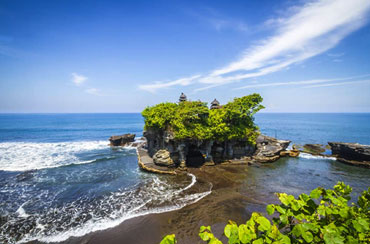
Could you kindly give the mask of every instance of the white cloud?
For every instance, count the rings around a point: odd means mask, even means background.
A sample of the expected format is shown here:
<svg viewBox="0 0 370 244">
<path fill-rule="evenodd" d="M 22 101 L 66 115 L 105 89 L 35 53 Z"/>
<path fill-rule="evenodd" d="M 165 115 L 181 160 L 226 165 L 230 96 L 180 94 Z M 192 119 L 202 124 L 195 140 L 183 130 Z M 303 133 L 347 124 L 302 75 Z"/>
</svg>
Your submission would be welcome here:
<svg viewBox="0 0 370 244">
<path fill-rule="evenodd" d="M 289 18 L 282 20 L 276 35 L 264 41 L 262 45 L 256 46 L 246 50 L 242 58 L 222 68 L 215 70 L 210 74 L 209 78 L 235 72 L 247 71 L 269 67 L 275 67 L 280 64 L 286 63 L 278 69 L 274 69 L 267 73 L 275 72 L 287 66 L 304 60 L 322 53 L 333 47 L 346 36 L 363 25 L 365 21 L 365 17 L 370 7 L 370 1 L 366 0 L 322 0 L 308 3 L 298 10 L 299 11 Z"/>
<path fill-rule="evenodd" d="M 342 85 L 346 85 L 360 83 L 369 83 L 370 81 L 370 80 L 360 80 L 358 81 L 354 81 L 342 82 L 326 84 L 314 85 L 302 87 L 305 88 L 311 88 L 326 87 Z"/>
<path fill-rule="evenodd" d="M 302 6 L 293 8 L 294 12 L 290 17 L 284 18 L 280 18 L 273 24 L 276 24 L 276 33 L 269 38 L 260 41 L 261 45 L 251 47 L 244 51 L 240 59 L 225 66 L 214 70 L 203 76 L 198 78 L 189 77 L 165 83 L 156 84 L 142 85 L 141 88 L 150 87 L 154 88 L 159 86 L 164 87 L 168 87 L 178 85 L 189 85 L 194 83 L 207 84 L 207 86 L 196 89 L 196 91 L 208 89 L 214 87 L 244 80 L 249 78 L 262 76 L 288 68 L 292 65 L 303 61 L 323 53 L 329 50 L 335 46 L 344 38 L 354 31 L 363 26 L 366 22 L 368 13 L 370 9 L 370 0 L 318 0 L 308 2 Z M 191 79 L 191 82 L 184 84 L 177 81 Z"/>
<path fill-rule="evenodd" d="M 200 75 L 196 75 L 186 78 L 177 79 L 177 80 L 165 83 L 161 82 L 145 85 L 140 85 L 139 88 L 153 93 L 158 89 L 168 88 L 172 86 L 178 85 L 185 86 L 190 85 L 196 79 L 200 77 Z"/>
<path fill-rule="evenodd" d="M 270 83 L 256 84 L 247 85 L 242 87 L 236 88 L 233 90 L 247 89 L 252 88 L 267 87 L 282 86 L 303 85 L 307 85 L 325 83 L 337 81 L 342 81 L 351 80 L 363 77 L 367 77 L 370 76 L 370 74 L 365 74 L 367 75 L 363 75 L 348 77 L 339 78 L 323 79 L 318 79 L 299 81 L 279 82 Z M 331 84 L 324 84 L 320 85 L 317 85 L 307 86 L 303 88 L 313 87 L 328 86 Z M 349 81 L 347 82 L 342 82 L 343 84 L 346 83 L 350 83 L 348 82 L 355 83 L 360 81 Z M 366 81 L 368 80 L 362 80 L 361 82 Z M 338 83 L 331 83 L 334 84 L 340 84 Z"/>
<path fill-rule="evenodd" d="M 79 86 L 85 82 L 86 82 L 86 81 L 88 78 L 82 75 L 80 75 L 76 73 L 72 73 L 71 76 L 72 74 L 72 81 L 75 85 Z"/>
<path fill-rule="evenodd" d="M 103 95 L 99 89 L 95 88 L 88 88 L 90 89 L 86 89 L 85 92 L 92 95 L 99 96 L 103 96 Z"/>
</svg>

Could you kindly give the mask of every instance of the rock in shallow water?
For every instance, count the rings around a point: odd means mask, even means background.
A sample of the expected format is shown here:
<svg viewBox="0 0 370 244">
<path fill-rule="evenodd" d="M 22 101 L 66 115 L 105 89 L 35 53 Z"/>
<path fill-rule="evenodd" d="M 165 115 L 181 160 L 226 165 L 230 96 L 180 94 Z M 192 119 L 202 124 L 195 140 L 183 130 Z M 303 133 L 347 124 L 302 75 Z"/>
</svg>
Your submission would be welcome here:
<svg viewBox="0 0 370 244">
<path fill-rule="evenodd" d="M 334 156 L 336 156 L 339 161 L 350 164 L 370 168 L 370 145 L 363 145 L 356 143 L 352 143 L 332 142 L 328 142 L 331 148 L 333 157 Z"/>
<path fill-rule="evenodd" d="M 323 146 L 325 145 L 319 144 L 305 144 L 303 147 L 303 152 L 309 153 L 315 155 L 320 155 L 326 151 L 325 147 Z"/>
<path fill-rule="evenodd" d="M 111 147 L 112 146 L 125 146 L 127 143 L 132 142 L 133 142 L 135 138 L 135 134 L 122 134 L 124 135 L 111 136 L 109 139 Z"/>
<path fill-rule="evenodd" d="M 283 140 L 279 140 L 275 138 L 269 137 L 264 135 L 260 135 L 257 139 L 256 141 L 257 145 L 257 149 L 253 157 L 254 160 L 261 163 L 270 162 L 276 161 L 276 160 L 280 158 L 280 153 L 285 150 L 289 146 L 290 142 L 290 141 Z"/>
</svg>

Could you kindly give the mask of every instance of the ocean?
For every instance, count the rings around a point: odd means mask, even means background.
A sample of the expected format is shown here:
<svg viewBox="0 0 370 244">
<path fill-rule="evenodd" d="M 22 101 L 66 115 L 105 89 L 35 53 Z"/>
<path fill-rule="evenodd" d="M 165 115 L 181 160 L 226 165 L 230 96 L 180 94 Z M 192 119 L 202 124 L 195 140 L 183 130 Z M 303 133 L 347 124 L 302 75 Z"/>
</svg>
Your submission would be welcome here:
<svg viewBox="0 0 370 244">
<path fill-rule="evenodd" d="M 113 227 L 132 217 L 175 210 L 205 198 L 212 190 L 212 185 L 197 181 L 194 175 L 190 174 L 180 177 L 149 174 L 138 169 L 135 148 L 127 147 L 110 148 L 108 139 L 111 135 L 135 133 L 137 138 L 141 138 L 144 123 L 140 114 L 0 114 L 0 243 L 20 243 L 36 240 L 47 242 L 63 241 L 74 236 L 82 236 L 88 233 Z M 285 192 L 296 195 L 302 192 L 306 192 L 318 186 L 330 187 L 340 180 L 353 186 L 355 195 L 370 186 L 370 170 L 347 165 L 337 162 L 332 158 L 317 157 L 307 154 L 301 154 L 299 158 L 284 158 L 266 168 L 250 168 L 249 176 L 245 181 L 244 194 L 267 201 L 271 199 L 274 192 Z M 329 141 L 357 142 L 370 145 L 370 114 L 275 114 L 261 113 L 256 115 L 256 121 L 262 133 L 282 139 L 287 139 L 297 144 L 314 143 L 325 144 Z"/>
</svg>

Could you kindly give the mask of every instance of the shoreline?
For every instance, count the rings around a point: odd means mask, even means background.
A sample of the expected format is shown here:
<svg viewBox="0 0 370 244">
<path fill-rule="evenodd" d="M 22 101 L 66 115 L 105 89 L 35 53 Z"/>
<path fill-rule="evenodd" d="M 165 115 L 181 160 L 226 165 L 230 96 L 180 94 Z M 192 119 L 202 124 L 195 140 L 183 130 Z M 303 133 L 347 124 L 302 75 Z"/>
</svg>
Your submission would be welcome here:
<svg viewBox="0 0 370 244">
<path fill-rule="evenodd" d="M 275 164 L 249 165 L 231 165 L 229 164 L 213 166 L 206 166 L 199 168 L 188 168 L 188 172 L 195 175 L 198 183 L 212 183 L 213 187 L 211 193 L 197 202 L 185 206 L 179 209 L 161 213 L 153 213 L 128 219 L 114 227 L 89 233 L 80 237 L 71 237 L 64 241 L 58 243 L 68 244 L 87 243 L 94 244 L 102 243 L 107 244 L 126 243 L 149 244 L 158 244 L 166 234 L 175 234 L 179 244 L 184 244 L 203 243 L 198 235 L 200 226 L 204 225 L 206 226 L 210 225 L 214 234 L 222 241 L 226 244 L 223 234 L 223 230 L 229 219 L 239 224 L 243 223 L 251 216 L 252 212 L 259 212 L 264 213 L 267 204 L 279 202 L 273 192 L 287 192 L 294 195 L 294 190 L 298 190 L 298 192 L 305 192 L 301 188 L 301 183 L 295 185 L 282 185 L 284 189 L 275 190 L 270 189 L 271 184 L 280 184 L 284 182 L 277 182 L 266 179 L 265 177 L 274 178 L 273 174 L 281 175 L 278 169 L 291 161 L 291 167 L 295 165 L 295 158 L 282 158 Z M 259 189 L 251 190 L 259 185 L 261 180 L 267 184 L 264 190 Z M 351 167 L 338 163 L 338 167 L 342 168 Z M 38 241 L 27 242 L 30 243 L 46 243 Z M 318 173 L 314 176 L 322 178 Z M 309 170 L 308 175 L 313 175 Z M 342 179 L 342 175 L 337 178 Z M 248 186 L 244 183 L 249 182 Z M 264 174 L 255 174 L 259 172 Z M 333 185 L 330 183 L 329 187 Z"/>
<path fill-rule="evenodd" d="M 96 244 L 100 243 L 111 244 L 125 243 L 148 244 L 158 244 L 166 234 L 175 234 L 178 239 L 178 244 L 184 244 L 203 243 L 198 235 L 200 226 L 205 225 L 210 225 L 217 236 L 222 237 L 223 230 L 229 219 L 239 223 L 245 222 L 250 216 L 252 212 L 257 211 L 263 212 L 267 203 L 248 197 L 239 192 L 243 181 L 247 176 L 247 171 L 250 166 L 244 165 L 218 165 L 218 166 L 195 168 L 188 169 L 190 173 L 194 174 L 199 182 L 205 183 L 209 182 L 213 184 L 212 192 L 208 195 L 196 202 L 185 206 L 179 209 L 161 213 L 153 213 L 128 219 L 116 226 L 108 229 L 92 232 L 80 237 L 71 237 L 64 241 L 58 243 L 68 244 L 87 243 Z M 32 241 L 30 243 L 44 243 L 46 242 Z"/>
</svg>

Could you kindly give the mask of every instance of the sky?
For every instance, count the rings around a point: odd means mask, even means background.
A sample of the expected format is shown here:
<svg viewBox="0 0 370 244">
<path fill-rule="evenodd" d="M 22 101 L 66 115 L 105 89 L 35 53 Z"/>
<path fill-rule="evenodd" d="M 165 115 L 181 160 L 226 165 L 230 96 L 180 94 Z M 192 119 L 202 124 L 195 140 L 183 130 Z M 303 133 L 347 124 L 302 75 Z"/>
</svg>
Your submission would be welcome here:
<svg viewBox="0 0 370 244">
<path fill-rule="evenodd" d="M 162 102 L 177 102 L 182 91 L 191 100 L 199 100 L 210 103 L 215 97 L 223 104 L 235 98 L 258 92 L 264 99 L 265 112 L 370 112 L 370 0 L 314 0 L 310 1 L 292 0 L 221 1 L 215 0 L 201 1 L 109 1 L 57 0 L 53 1 L 23 0 L 0 0 L 0 113 L 47 113 L 140 112 L 146 107 Z"/>
</svg>

